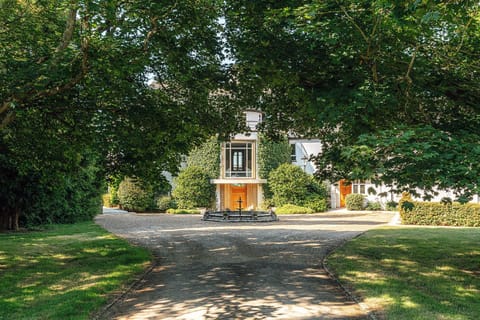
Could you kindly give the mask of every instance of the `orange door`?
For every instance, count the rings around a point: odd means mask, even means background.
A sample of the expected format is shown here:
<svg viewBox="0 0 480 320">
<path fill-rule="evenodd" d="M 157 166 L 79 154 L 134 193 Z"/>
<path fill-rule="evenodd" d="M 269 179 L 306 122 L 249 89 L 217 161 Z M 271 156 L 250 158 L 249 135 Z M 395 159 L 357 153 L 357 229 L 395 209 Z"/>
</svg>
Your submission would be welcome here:
<svg viewBox="0 0 480 320">
<path fill-rule="evenodd" d="M 343 179 L 339 181 L 340 199 L 340 207 L 345 207 L 345 199 L 347 195 L 352 193 L 352 186 L 351 184 L 347 185 L 345 180 Z"/>
<path fill-rule="evenodd" d="M 240 203 L 239 201 L 241 200 L 241 208 L 244 209 L 247 207 L 247 185 L 237 186 L 232 185 L 231 187 L 231 191 L 230 200 L 231 201 L 230 205 L 230 209 L 233 210 L 238 210 Z"/>
</svg>

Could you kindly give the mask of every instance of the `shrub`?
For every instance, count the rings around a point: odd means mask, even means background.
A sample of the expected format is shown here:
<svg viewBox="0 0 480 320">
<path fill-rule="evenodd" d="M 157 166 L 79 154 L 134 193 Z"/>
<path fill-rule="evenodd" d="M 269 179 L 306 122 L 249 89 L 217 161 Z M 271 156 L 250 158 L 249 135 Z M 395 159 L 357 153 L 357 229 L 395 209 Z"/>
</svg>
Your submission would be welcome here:
<svg viewBox="0 0 480 320">
<path fill-rule="evenodd" d="M 201 211 L 197 209 L 175 209 L 171 208 L 166 211 L 166 212 L 170 214 L 201 214 Z"/>
<path fill-rule="evenodd" d="M 177 202 L 178 208 L 185 209 L 192 209 L 198 207 L 211 207 L 212 203 L 213 203 L 215 194 L 214 185 L 210 183 L 210 176 L 207 171 L 200 167 L 195 166 L 191 166 L 183 170 L 176 179 L 176 186 L 173 192 L 173 196 Z"/>
<path fill-rule="evenodd" d="M 273 201 L 276 206 L 282 206 L 286 204 L 290 204 L 301 205 L 302 203 L 307 197 L 309 193 L 309 186 L 311 183 L 311 177 L 303 171 L 297 166 L 290 164 L 283 164 L 270 173 L 268 183 L 273 195 Z"/>
<path fill-rule="evenodd" d="M 153 198 L 153 193 L 152 188 L 148 185 L 139 180 L 126 177 L 120 184 L 118 190 L 118 196 L 121 207 L 126 210 L 131 211 L 144 211 L 148 208 L 152 206 Z"/>
<path fill-rule="evenodd" d="M 365 196 L 366 195 L 353 193 L 347 195 L 345 200 L 346 202 L 346 206 L 348 210 L 361 210 L 364 208 Z"/>
<path fill-rule="evenodd" d="M 272 199 L 264 199 L 261 205 L 260 204 L 260 209 L 265 210 L 267 210 L 275 206 L 274 205 L 274 204 Z"/>
<path fill-rule="evenodd" d="M 118 197 L 118 186 L 117 188 L 111 187 L 109 190 L 110 201 L 110 205 L 113 206 L 118 206 L 120 203 L 120 201 Z"/>
<path fill-rule="evenodd" d="M 376 201 L 369 201 L 365 209 L 367 210 L 374 211 L 378 211 L 382 210 L 382 206 L 380 202 Z"/>
<path fill-rule="evenodd" d="M 398 203 L 395 201 L 388 201 L 386 204 L 386 208 L 384 208 L 388 211 L 397 211 L 398 209 Z"/>
<path fill-rule="evenodd" d="M 327 204 L 325 199 L 320 195 L 311 195 L 303 202 L 303 206 L 311 209 L 315 212 L 323 212 L 327 211 Z"/>
<path fill-rule="evenodd" d="M 445 204 L 437 202 L 411 202 L 412 206 L 410 207 L 404 206 L 400 208 L 400 213 L 403 223 L 407 224 L 424 225 L 449 226 L 459 226 L 480 227 L 480 204 L 473 204 L 469 203 L 465 204 L 455 203 L 449 204 Z"/>
<path fill-rule="evenodd" d="M 31 202 L 25 210 L 22 218 L 25 226 L 29 227 L 42 224 L 59 223 L 71 223 L 90 220 L 96 215 L 102 213 L 102 201 L 101 196 L 102 185 L 98 168 L 92 164 L 88 164 L 84 167 L 80 167 L 74 172 L 66 172 L 62 174 L 54 173 L 42 180 L 36 180 L 35 174 L 27 178 L 34 178 L 25 186 L 28 191 Z"/>
<path fill-rule="evenodd" d="M 295 205 L 291 204 L 286 204 L 277 208 L 275 211 L 276 214 L 311 214 L 315 211 L 309 208 Z"/>
<path fill-rule="evenodd" d="M 169 209 L 177 209 L 177 206 L 176 201 L 169 196 L 162 196 L 157 200 L 156 205 L 157 203 L 157 209 L 164 212 L 168 210 Z"/>
<path fill-rule="evenodd" d="M 111 207 L 111 205 L 110 198 L 111 198 L 109 193 L 107 193 L 102 195 L 102 200 L 103 206 L 107 207 Z"/>
</svg>

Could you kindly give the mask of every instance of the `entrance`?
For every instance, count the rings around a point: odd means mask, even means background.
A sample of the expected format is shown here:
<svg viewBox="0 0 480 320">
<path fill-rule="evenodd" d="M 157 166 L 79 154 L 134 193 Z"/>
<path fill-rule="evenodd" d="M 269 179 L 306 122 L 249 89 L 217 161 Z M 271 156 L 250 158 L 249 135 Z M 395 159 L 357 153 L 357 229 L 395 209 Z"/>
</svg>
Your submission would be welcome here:
<svg viewBox="0 0 480 320">
<path fill-rule="evenodd" d="M 230 209 L 235 211 L 238 210 L 239 206 L 239 201 L 241 198 L 241 206 L 244 210 L 247 206 L 247 186 L 246 184 L 242 184 L 240 185 L 231 185 L 230 190 L 231 191 L 230 198 Z"/>
<path fill-rule="evenodd" d="M 345 200 L 347 195 L 352 193 L 352 185 L 350 184 L 347 185 L 345 180 L 343 179 L 339 181 L 340 200 L 340 207 L 345 207 L 346 205 L 346 204 Z"/>
</svg>

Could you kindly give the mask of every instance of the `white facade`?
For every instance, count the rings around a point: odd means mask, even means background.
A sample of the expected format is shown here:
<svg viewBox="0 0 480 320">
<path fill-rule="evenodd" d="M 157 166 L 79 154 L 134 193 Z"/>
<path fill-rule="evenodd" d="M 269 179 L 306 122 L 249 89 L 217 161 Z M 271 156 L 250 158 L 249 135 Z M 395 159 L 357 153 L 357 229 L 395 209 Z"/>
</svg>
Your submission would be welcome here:
<svg viewBox="0 0 480 320">
<path fill-rule="evenodd" d="M 312 156 L 316 156 L 320 153 L 322 149 L 320 140 L 316 139 L 305 139 L 289 138 L 289 142 L 292 148 L 292 152 L 291 156 L 292 164 L 296 165 L 302 168 L 305 173 L 312 174 L 317 170 L 314 163 L 311 159 Z"/>
</svg>

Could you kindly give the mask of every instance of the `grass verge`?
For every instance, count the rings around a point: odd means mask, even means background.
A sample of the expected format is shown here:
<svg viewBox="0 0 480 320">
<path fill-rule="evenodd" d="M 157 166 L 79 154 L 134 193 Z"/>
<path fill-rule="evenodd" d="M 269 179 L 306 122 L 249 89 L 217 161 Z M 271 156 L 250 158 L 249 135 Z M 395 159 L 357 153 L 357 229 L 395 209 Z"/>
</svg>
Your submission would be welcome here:
<svg viewBox="0 0 480 320">
<path fill-rule="evenodd" d="M 337 276 L 341 282 L 354 290 L 372 310 L 376 311 L 381 318 L 390 319 L 453 319 L 457 320 L 470 319 L 478 319 L 480 312 L 480 228 L 395 228 L 372 230 L 349 242 L 328 258 L 327 265 Z"/>
<path fill-rule="evenodd" d="M 47 231 L 23 233 L 0 234 L 0 319 L 87 319 L 106 302 L 110 295 L 130 281 L 144 269 L 150 260 L 150 253 L 144 249 L 131 246 L 125 241 L 117 238 L 92 222 L 87 222 L 70 225 L 54 225 Z"/>
</svg>

